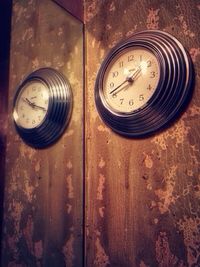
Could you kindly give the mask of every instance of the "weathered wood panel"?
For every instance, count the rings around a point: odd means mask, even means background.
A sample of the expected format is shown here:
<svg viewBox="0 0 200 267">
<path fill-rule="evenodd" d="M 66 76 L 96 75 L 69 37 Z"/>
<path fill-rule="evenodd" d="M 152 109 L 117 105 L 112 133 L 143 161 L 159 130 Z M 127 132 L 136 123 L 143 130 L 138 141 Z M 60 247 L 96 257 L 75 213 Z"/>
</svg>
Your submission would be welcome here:
<svg viewBox="0 0 200 267">
<path fill-rule="evenodd" d="M 93 267 L 147 267 L 200 266 L 200 204 L 200 159 L 199 152 L 200 146 L 199 125 L 200 105 L 199 71 L 200 65 L 200 34 L 199 30 L 200 2 L 195 0 L 189 1 L 166 1 L 156 0 L 152 1 L 144 0 L 139 1 L 125 0 L 121 1 L 115 0 L 102 1 L 92 0 L 87 0 L 85 4 L 87 65 L 86 96 L 86 211 L 86 267 Z M 194 63 L 196 74 L 196 82 L 195 91 L 191 103 L 179 120 L 166 130 L 154 136 L 140 140 L 124 138 L 114 133 L 101 121 L 95 108 L 94 97 L 94 86 L 96 75 L 102 61 L 109 50 L 119 41 L 135 32 L 147 29 L 158 29 L 166 31 L 178 38 L 189 51 Z"/>
<path fill-rule="evenodd" d="M 0 241 L 1 239 L 2 224 L 3 214 L 3 206 L 4 184 L 5 165 L 6 143 L 7 119 L 7 106 L 9 73 L 9 59 L 10 37 L 11 16 L 12 2 L 9 0 L 5 0 L 0 2 L 0 37 L 1 35 L 0 44 Z M 0 245 L 0 258 L 1 256 L 1 243 Z"/>
<path fill-rule="evenodd" d="M 83 241 L 82 230 L 82 180 L 83 176 L 82 163 L 82 143 L 83 125 L 82 121 L 83 69 L 83 47 L 82 24 L 54 2 L 47 0 L 39 1 L 35 0 L 31 1 L 13 0 L 12 33 L 10 66 L 9 113 L 5 175 L 6 184 L 5 189 L 3 239 L 2 244 L 3 248 L 1 266 L 72 266 L 77 267 L 82 266 L 82 245 Z M 72 116 L 68 127 L 57 143 L 43 150 L 34 149 L 24 144 L 16 132 L 12 119 L 12 105 L 16 87 L 27 74 L 41 67 L 52 67 L 62 72 L 70 80 L 74 99 Z"/>
<path fill-rule="evenodd" d="M 80 20 L 83 21 L 84 17 L 84 5 L 83 0 L 77 0 L 73 1 L 69 0 L 68 1 L 64 0 L 53 0 L 56 2 L 64 8 L 74 16 Z"/>
</svg>

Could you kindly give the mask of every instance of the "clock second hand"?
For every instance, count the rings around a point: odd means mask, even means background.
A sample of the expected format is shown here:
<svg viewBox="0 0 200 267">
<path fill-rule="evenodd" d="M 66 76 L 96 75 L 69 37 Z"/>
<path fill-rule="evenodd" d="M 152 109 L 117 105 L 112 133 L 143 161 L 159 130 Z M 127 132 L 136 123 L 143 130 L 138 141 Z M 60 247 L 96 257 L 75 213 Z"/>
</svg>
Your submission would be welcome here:
<svg viewBox="0 0 200 267">
<path fill-rule="evenodd" d="M 130 76 L 126 77 L 126 78 L 123 82 L 111 91 L 110 94 L 114 93 L 114 92 L 124 84 L 127 82 L 130 83 L 134 82 L 134 80 L 141 71 L 141 66 L 138 66 L 137 70 L 129 77 Z"/>
</svg>

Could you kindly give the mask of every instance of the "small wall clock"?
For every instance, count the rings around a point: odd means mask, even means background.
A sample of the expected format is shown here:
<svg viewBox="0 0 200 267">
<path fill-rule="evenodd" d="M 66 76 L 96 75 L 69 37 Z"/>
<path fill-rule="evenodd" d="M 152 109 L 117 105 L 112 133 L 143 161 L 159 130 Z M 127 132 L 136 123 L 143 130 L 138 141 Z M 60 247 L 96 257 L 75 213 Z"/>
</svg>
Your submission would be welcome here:
<svg viewBox="0 0 200 267">
<path fill-rule="evenodd" d="M 121 42 L 114 47 L 109 53 L 103 62 L 98 73 L 95 85 L 95 100 L 98 112 L 105 123 L 116 132 L 123 135 L 131 137 L 142 137 L 150 135 L 165 127 L 176 118 L 182 111 L 191 97 L 193 87 L 194 73 L 192 62 L 189 55 L 181 43 L 170 34 L 160 31 L 149 30 L 134 34 L 131 38 Z"/>
<path fill-rule="evenodd" d="M 59 72 L 51 68 L 42 68 L 33 72 L 24 79 L 17 89 L 14 100 L 13 115 L 15 125 L 18 132 L 22 139 L 29 145 L 38 148 L 43 148 L 55 142 L 60 137 L 69 121 L 72 108 L 72 93 L 70 85 L 67 79 Z"/>
</svg>

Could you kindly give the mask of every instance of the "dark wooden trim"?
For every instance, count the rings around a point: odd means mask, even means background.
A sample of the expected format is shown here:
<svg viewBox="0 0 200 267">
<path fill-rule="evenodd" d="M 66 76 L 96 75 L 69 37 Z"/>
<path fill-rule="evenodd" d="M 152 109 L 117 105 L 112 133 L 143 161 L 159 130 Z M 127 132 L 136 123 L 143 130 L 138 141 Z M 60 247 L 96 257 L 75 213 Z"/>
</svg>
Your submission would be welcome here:
<svg viewBox="0 0 200 267">
<path fill-rule="evenodd" d="M 1 35 L 0 42 L 0 241 L 2 238 L 2 233 L 3 211 L 4 188 L 5 174 L 5 164 L 6 142 L 7 116 L 8 91 L 9 79 L 9 65 L 10 43 L 11 22 L 12 6 L 12 0 L 0 0 L 0 37 Z M 1 241 L 0 243 L 0 257 L 1 255 Z"/>
<path fill-rule="evenodd" d="M 83 22 L 84 15 L 83 17 L 84 11 L 83 4 L 83 0 L 82 0 L 53 0 L 69 12 L 74 16 L 79 19 L 79 20 Z"/>
</svg>

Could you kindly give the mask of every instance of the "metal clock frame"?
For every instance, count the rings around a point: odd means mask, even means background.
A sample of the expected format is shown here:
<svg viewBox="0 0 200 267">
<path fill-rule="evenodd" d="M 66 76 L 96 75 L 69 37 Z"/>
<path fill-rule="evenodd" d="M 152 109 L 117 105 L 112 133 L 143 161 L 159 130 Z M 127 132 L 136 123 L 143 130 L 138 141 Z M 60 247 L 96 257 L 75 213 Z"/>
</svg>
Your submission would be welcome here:
<svg viewBox="0 0 200 267">
<path fill-rule="evenodd" d="M 103 121 L 114 131 L 122 135 L 130 137 L 143 137 L 154 134 L 156 132 L 166 127 L 178 117 L 187 105 L 192 95 L 194 79 L 194 68 L 190 56 L 181 43 L 174 37 L 168 33 L 156 30 L 147 30 L 135 34 L 126 40 L 119 43 L 110 51 L 100 67 L 95 84 L 95 100 L 97 109 Z M 160 78 L 156 90 L 149 100 L 140 108 L 131 112 L 118 112 L 108 105 L 103 94 L 103 81 L 106 70 L 113 59 L 126 49 L 131 47 L 140 47 L 148 50 L 155 55 L 159 63 L 160 69 Z"/>
<path fill-rule="evenodd" d="M 70 117 L 72 109 L 72 92 L 71 87 L 69 82 L 63 74 L 52 68 L 40 68 L 27 76 L 19 86 L 16 93 L 14 100 L 14 105 L 13 112 L 15 109 L 15 104 L 18 96 L 21 90 L 25 85 L 31 81 L 38 81 L 44 84 L 48 88 L 49 92 L 49 102 L 47 112 L 43 120 L 40 125 L 29 129 L 21 127 L 14 119 L 14 123 L 17 130 L 22 139 L 29 145 L 36 148 L 43 148 L 48 146 L 57 141 L 64 131 L 69 122 Z"/>
</svg>

